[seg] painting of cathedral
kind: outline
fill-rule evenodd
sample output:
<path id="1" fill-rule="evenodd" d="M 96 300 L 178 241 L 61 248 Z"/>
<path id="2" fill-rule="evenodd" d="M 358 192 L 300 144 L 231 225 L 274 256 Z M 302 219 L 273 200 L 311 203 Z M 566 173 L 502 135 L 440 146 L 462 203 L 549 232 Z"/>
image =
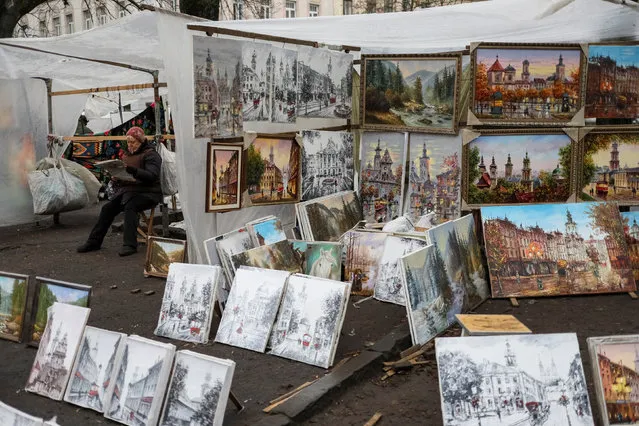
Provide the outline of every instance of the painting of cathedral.
<path id="1" fill-rule="evenodd" d="M 205 208 L 207 212 L 214 212 L 231 210 L 240 208 L 241 183 L 243 159 L 243 151 L 242 146 L 237 145 L 209 143 L 207 149 L 207 180 L 206 184 L 207 188 L 206 204 Z"/>
<path id="2" fill-rule="evenodd" d="M 582 107 L 582 78 L 585 74 L 586 59 L 579 45 L 550 46 L 499 44 L 481 43 L 472 53 L 473 75 L 473 96 L 470 113 L 483 124 L 498 123 L 506 121 L 525 124 L 537 122 L 556 123 L 569 122 Z"/>
<path id="3" fill-rule="evenodd" d="M 343 191 L 354 189 L 354 160 L 353 156 L 354 148 L 353 134 L 349 132 L 340 132 L 305 130 L 302 134 L 302 200 L 309 200 Z"/>
<path id="4" fill-rule="evenodd" d="M 62 303 L 56 302 L 49 308 L 47 324 L 41 339 L 38 349 L 25 389 L 30 392 L 36 393 L 57 400 L 62 400 L 70 375 L 74 358 L 78 349 L 86 323 L 91 309 Z"/>
<path id="5" fill-rule="evenodd" d="M 467 193 L 465 198 L 469 205 L 511 204 L 554 202 L 566 202 L 573 193 L 571 184 L 573 176 L 572 172 L 577 143 L 563 131 L 547 133 L 519 133 L 492 131 L 484 131 L 479 134 L 464 130 L 462 135 L 471 137 L 465 146 L 468 160 L 468 168 L 465 174 Z"/>
<path id="6" fill-rule="evenodd" d="M 271 45 L 266 43 L 260 43 L 244 42 L 242 45 L 242 101 L 243 107 L 242 112 L 244 121 L 263 121 L 267 122 L 271 120 L 273 82 L 274 60 L 271 50 Z"/>
<path id="7" fill-rule="evenodd" d="M 639 189 L 639 130 L 628 128 L 623 128 L 610 131 L 595 129 L 589 132 L 582 131 L 583 163 L 580 185 L 581 190 L 579 196 L 583 201 L 615 201 L 621 204 L 639 204 L 639 197 L 637 193 Z"/>
<path id="8" fill-rule="evenodd" d="M 627 244 L 628 246 L 630 260 L 635 282 L 639 282 L 639 224 L 636 219 L 639 219 L 639 211 L 631 211 L 629 212 L 620 212 Z"/>
<path id="9" fill-rule="evenodd" d="M 381 223 L 390 221 L 402 214 L 402 196 L 404 188 L 404 167 L 407 151 L 407 134 L 401 133 L 390 133 L 364 132 L 361 141 L 361 149 L 360 194 L 364 217 L 368 222 Z"/>
<path id="10" fill-rule="evenodd" d="M 194 108 L 194 137 L 219 137 L 242 136 L 243 128 L 242 97 L 242 41 L 201 36 L 193 36 Z"/>
<path id="11" fill-rule="evenodd" d="M 266 204 L 293 203 L 299 201 L 300 191 L 299 185 L 300 175 L 300 146 L 293 138 L 285 139 L 257 137 L 247 150 L 247 181 L 249 197 L 253 205 Z"/>
<path id="12" fill-rule="evenodd" d="M 274 70 L 273 75 L 273 97 L 272 116 L 271 121 L 275 123 L 295 123 L 297 118 L 297 93 L 298 81 L 297 77 L 298 65 L 298 51 L 272 46 L 271 47 L 271 52 L 273 59 Z"/>

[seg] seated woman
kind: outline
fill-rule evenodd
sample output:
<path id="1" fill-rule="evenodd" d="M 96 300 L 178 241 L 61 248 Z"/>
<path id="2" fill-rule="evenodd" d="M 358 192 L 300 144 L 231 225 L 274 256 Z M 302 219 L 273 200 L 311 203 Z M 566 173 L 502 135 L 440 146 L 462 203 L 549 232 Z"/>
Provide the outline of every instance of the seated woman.
<path id="1" fill-rule="evenodd" d="M 156 151 L 146 140 L 143 130 L 139 127 L 132 127 L 127 133 L 127 152 L 122 159 L 127 166 L 125 170 L 135 178 L 135 182 L 115 180 L 115 196 L 102 207 L 99 218 L 88 238 L 87 242 L 77 248 L 78 253 L 82 253 L 99 250 L 106 234 L 114 219 L 120 212 L 124 212 L 123 248 L 119 251 L 119 256 L 128 256 L 137 252 L 137 239 L 138 213 L 154 207 L 162 200 L 162 193 L 160 181 L 161 157 Z"/>

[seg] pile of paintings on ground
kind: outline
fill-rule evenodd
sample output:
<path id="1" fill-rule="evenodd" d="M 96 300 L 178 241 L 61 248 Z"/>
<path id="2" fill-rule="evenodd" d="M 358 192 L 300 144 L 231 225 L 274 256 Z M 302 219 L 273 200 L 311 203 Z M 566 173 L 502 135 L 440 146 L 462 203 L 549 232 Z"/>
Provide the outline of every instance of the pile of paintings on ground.
<path id="1" fill-rule="evenodd" d="M 0 424 L 5 425 L 39 426 L 50 425 L 54 424 L 53 420 L 49 421 L 45 421 L 41 418 L 35 417 L 23 412 L 0 401 Z"/>

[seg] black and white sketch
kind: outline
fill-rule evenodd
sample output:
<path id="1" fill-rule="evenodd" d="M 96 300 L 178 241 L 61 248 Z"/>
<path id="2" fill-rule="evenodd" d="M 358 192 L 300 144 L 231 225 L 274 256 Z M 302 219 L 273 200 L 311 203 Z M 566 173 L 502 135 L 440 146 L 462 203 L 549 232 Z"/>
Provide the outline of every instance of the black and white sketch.
<path id="1" fill-rule="evenodd" d="M 510 425 L 579 426 L 594 425 L 576 333 L 557 334 L 457 337 L 435 339 L 444 426 L 479 425 L 485 426 Z"/>
<path id="2" fill-rule="evenodd" d="M 351 54 L 333 52 L 328 50 L 301 46 L 298 50 L 298 108 L 297 117 L 306 117 L 340 118 L 345 119 L 350 118 L 352 111 L 352 66 L 353 58 Z"/>
<path id="3" fill-rule="evenodd" d="M 159 336 L 200 343 L 207 343 L 213 311 L 213 306 L 222 269 L 218 266 L 177 263 L 171 263 L 169 269 L 157 327 L 154 333 Z"/>
<path id="4" fill-rule="evenodd" d="M 270 44 L 260 43 L 244 42 L 242 45 L 242 59 L 243 63 L 242 74 L 242 87 L 243 117 L 244 121 L 270 121 L 271 117 L 273 80 L 274 69 L 275 65 Z"/>
<path id="5" fill-rule="evenodd" d="M 341 132 L 306 130 L 301 133 L 302 137 L 302 200 L 309 200 L 343 191 L 354 189 L 354 183 L 353 134 L 348 132 Z"/>
<path id="6" fill-rule="evenodd" d="M 289 277 L 283 300 L 270 340 L 271 354 L 326 368 L 332 365 L 350 293 L 350 284 L 337 281 L 329 280 L 299 274 L 295 274 Z"/>
<path id="7" fill-rule="evenodd" d="M 227 308 L 224 312 L 216 336 L 215 341 L 264 353 L 274 323 L 289 272 L 247 267 L 242 266 L 236 272 L 235 280 L 227 301 Z"/>
<path id="8" fill-rule="evenodd" d="M 249 250 L 256 247 L 247 228 L 243 227 L 219 236 L 215 237 L 214 241 L 221 264 L 224 269 L 227 279 L 230 284 L 233 280 L 235 269 L 232 260 L 233 255 Z M 213 244 L 205 242 L 205 248 L 207 251 L 210 264 L 211 262 L 210 249 L 209 247 Z"/>
<path id="9" fill-rule="evenodd" d="M 177 352 L 175 364 L 169 385 L 167 398 L 160 423 L 161 426 L 187 425 L 194 426 L 219 426 L 223 425 L 223 420 L 235 366 L 235 362 L 184 350 Z"/>
<path id="10" fill-rule="evenodd" d="M 111 382 L 115 377 L 115 363 L 124 348 L 124 341 L 126 334 L 101 329 L 87 326 L 84 331 L 78 354 L 75 359 L 70 380 L 65 393 L 64 401 L 100 412 L 104 412 L 105 395 Z"/>
<path id="11" fill-rule="evenodd" d="M 13 426 L 41 426 L 44 424 L 43 419 L 32 416 L 25 413 L 15 408 L 5 404 L 0 401 L 0 425 Z"/>
<path id="12" fill-rule="evenodd" d="M 56 302 L 48 309 L 47 325 L 42 336 L 34 362 L 25 388 L 27 391 L 43 395 L 55 400 L 61 400 L 68 382 L 73 361 L 77 350 L 91 309 L 82 307 Z"/>
<path id="13" fill-rule="evenodd" d="M 292 123 L 296 122 L 297 114 L 297 63 L 298 55 L 297 51 L 278 47 L 272 46 L 271 51 L 273 58 L 274 69 L 273 92 L 272 122 L 279 123 Z"/>

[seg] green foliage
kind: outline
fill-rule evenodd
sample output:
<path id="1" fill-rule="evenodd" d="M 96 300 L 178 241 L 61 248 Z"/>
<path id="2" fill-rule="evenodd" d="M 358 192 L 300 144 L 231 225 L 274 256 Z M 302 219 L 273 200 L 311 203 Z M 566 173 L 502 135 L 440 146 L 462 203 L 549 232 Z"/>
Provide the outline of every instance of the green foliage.
<path id="1" fill-rule="evenodd" d="M 260 149 L 251 144 L 247 150 L 247 184 L 250 186 L 255 186 L 259 185 L 262 176 L 264 172 L 265 168 L 264 160 L 262 159 Z"/>
<path id="2" fill-rule="evenodd" d="M 422 91 L 423 90 L 421 77 L 418 76 L 415 81 L 413 89 L 413 95 L 415 102 L 421 105 L 423 105 L 424 104 Z"/>
<path id="3" fill-rule="evenodd" d="M 217 21 L 219 16 L 219 0 L 180 0 L 180 12 L 183 13 L 211 20 Z"/>
<path id="4" fill-rule="evenodd" d="M 562 176 L 567 180 L 571 179 L 570 178 L 572 162 L 572 145 L 571 143 L 559 149 L 560 164 L 561 168 Z M 594 168 L 593 171 L 594 174 Z"/>
<path id="5" fill-rule="evenodd" d="M 26 281 L 15 278 L 12 289 L 11 302 L 11 312 L 14 317 L 21 316 L 24 314 L 23 309 L 25 308 L 26 292 Z"/>
<path id="6" fill-rule="evenodd" d="M 38 304 L 37 308 L 35 324 L 44 331 L 47 321 L 47 309 L 51 306 L 58 301 L 56 296 L 46 284 L 42 284 L 40 287 L 40 290 L 38 298 Z"/>

